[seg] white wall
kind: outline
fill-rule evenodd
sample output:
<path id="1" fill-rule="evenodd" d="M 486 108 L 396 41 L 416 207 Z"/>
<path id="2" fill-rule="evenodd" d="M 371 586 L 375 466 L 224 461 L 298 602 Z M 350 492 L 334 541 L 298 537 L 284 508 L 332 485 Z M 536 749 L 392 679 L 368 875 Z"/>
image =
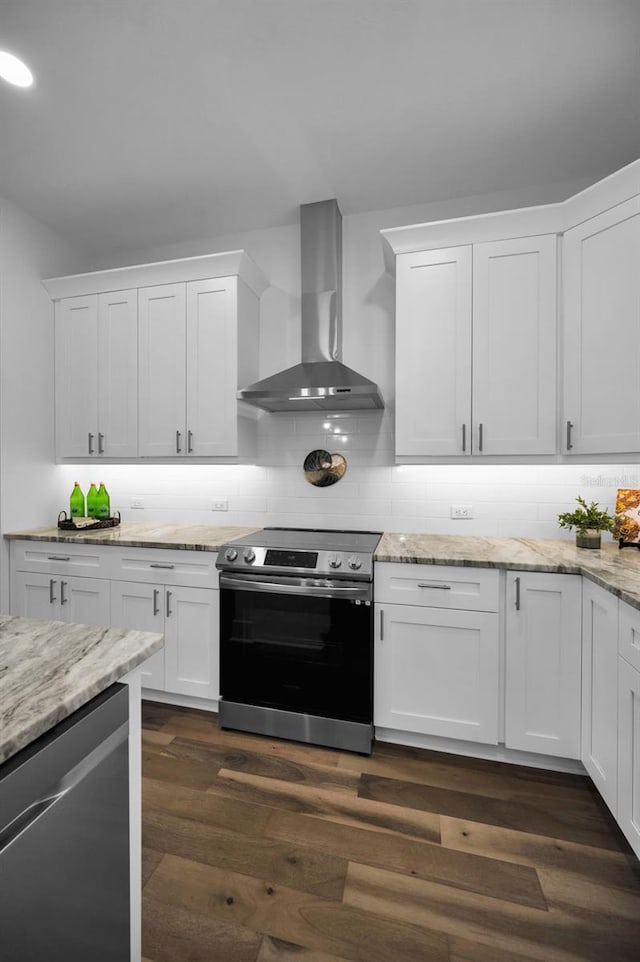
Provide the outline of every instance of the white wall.
<path id="1" fill-rule="evenodd" d="M 59 498 L 59 476 L 54 463 L 53 430 L 53 307 L 41 283 L 41 278 L 78 269 L 79 258 L 63 240 L 9 202 L 0 199 L 0 452 L 0 526 L 2 531 L 48 523 L 56 516 Z M 3 542 L 0 557 L 0 610 L 8 611 L 8 582 L 7 545 Z"/>
<path id="2" fill-rule="evenodd" d="M 640 486 L 640 465 L 400 466 L 393 465 L 393 415 L 391 406 L 382 413 L 365 413 L 331 419 L 319 414 L 261 415 L 259 455 L 255 466 L 239 467 L 185 465 L 175 466 L 59 467 L 61 507 L 77 478 L 85 489 L 91 480 L 104 480 L 112 495 L 112 504 L 129 520 L 222 524 L 275 524 L 534 537 L 573 537 L 557 528 L 556 514 L 572 508 L 577 494 L 613 509 L 617 486 Z M 514 192 L 344 217 L 344 361 L 378 382 L 391 405 L 394 392 L 394 280 L 384 272 L 380 228 L 561 200 L 587 185 L 583 182 L 556 186 L 543 191 Z M 300 346 L 299 269 L 299 233 L 296 225 L 135 252 L 92 265 L 101 268 L 244 247 L 272 281 L 261 303 L 261 377 L 298 362 Z M 317 489 L 307 483 L 301 470 L 305 454 L 318 447 L 343 453 L 349 462 L 346 477 L 330 489 Z M 449 517 L 451 504 L 473 504 L 474 520 L 454 521 Z M 228 513 L 211 512 L 213 500 L 228 500 Z M 131 497 L 143 497 L 144 510 L 130 510 Z"/>

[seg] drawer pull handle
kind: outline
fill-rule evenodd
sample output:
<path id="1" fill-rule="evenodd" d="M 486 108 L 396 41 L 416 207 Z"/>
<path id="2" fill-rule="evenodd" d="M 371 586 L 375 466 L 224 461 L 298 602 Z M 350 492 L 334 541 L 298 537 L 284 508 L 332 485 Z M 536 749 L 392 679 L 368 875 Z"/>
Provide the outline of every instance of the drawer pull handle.
<path id="1" fill-rule="evenodd" d="M 417 587 L 422 588 L 434 589 L 445 590 L 451 590 L 451 585 L 446 584 L 432 583 L 418 583 Z"/>
<path id="2" fill-rule="evenodd" d="M 57 556 L 48 556 L 47 560 L 69 562 L 70 560 L 70 556 L 59 556 L 55 555 Z"/>
<path id="3" fill-rule="evenodd" d="M 150 563 L 149 567 L 159 569 L 174 569 L 176 565 L 169 563 Z"/>

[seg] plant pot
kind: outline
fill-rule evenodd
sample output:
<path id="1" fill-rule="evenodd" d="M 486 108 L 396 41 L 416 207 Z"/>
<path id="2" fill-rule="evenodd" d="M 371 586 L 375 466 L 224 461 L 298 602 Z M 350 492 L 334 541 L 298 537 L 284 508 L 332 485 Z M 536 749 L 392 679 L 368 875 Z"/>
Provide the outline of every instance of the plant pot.
<path id="1" fill-rule="evenodd" d="M 581 533 L 576 533 L 576 546 L 580 548 L 601 549 L 601 532 L 593 529 L 589 529 Z"/>

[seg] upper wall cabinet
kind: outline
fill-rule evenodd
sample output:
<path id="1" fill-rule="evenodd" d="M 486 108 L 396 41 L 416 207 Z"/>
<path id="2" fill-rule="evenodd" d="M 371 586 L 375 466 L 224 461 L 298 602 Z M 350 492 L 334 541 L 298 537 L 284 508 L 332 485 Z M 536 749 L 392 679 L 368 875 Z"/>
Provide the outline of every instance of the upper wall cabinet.
<path id="1" fill-rule="evenodd" d="M 556 235 L 547 234 L 398 254 L 396 268 L 396 454 L 399 460 L 435 456 L 553 454 L 556 446 Z"/>
<path id="2" fill-rule="evenodd" d="M 55 318 L 56 386 L 56 450 L 58 458 L 82 458 L 102 456 L 112 458 L 129 458 L 137 456 L 137 291 L 128 291 L 64 298 L 56 303 Z"/>
<path id="3" fill-rule="evenodd" d="M 564 340 L 563 441 L 565 453 L 573 455 L 631 453 L 640 452 L 640 404 L 638 388 L 640 379 L 640 197 L 635 197 L 583 222 L 565 233 L 563 247 L 564 289 Z"/>
<path id="4" fill-rule="evenodd" d="M 56 304 L 56 454 L 58 460 L 202 458 L 234 461 L 251 459 L 255 451 L 255 412 L 236 400 L 236 390 L 258 378 L 259 298 L 268 282 L 243 251 L 55 279 L 43 282 Z"/>

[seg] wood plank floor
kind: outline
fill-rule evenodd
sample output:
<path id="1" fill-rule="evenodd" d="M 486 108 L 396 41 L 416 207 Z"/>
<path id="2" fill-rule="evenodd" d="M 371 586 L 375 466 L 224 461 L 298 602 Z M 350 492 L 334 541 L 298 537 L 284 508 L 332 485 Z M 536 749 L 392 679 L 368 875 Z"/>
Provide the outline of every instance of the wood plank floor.
<path id="1" fill-rule="evenodd" d="M 640 865 L 587 778 L 377 743 L 371 758 L 257 736 L 219 731 L 216 715 L 145 702 L 143 708 L 143 954 L 145 962 L 539 962 L 640 962 Z"/>

